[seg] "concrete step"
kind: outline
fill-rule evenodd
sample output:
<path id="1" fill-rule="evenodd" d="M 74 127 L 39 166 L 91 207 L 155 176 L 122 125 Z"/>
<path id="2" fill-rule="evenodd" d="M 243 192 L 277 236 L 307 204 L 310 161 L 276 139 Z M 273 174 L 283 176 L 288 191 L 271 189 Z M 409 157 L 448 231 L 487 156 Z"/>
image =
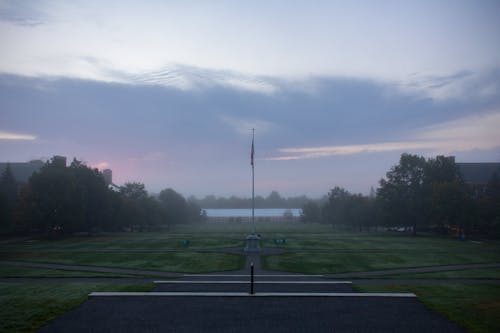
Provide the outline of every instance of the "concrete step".
<path id="1" fill-rule="evenodd" d="M 254 282 L 254 292 L 258 293 L 263 292 L 279 292 L 302 293 L 324 293 L 347 292 L 352 292 L 351 281 L 338 281 L 312 280 L 306 281 L 300 280 L 294 281 L 288 280 L 284 281 L 270 280 L 259 280 Z M 199 280 L 179 281 L 155 281 L 156 286 L 155 291 L 158 292 L 250 292 L 251 286 L 249 280 L 233 280 L 229 281 L 225 280 L 207 280 L 205 281 Z"/>

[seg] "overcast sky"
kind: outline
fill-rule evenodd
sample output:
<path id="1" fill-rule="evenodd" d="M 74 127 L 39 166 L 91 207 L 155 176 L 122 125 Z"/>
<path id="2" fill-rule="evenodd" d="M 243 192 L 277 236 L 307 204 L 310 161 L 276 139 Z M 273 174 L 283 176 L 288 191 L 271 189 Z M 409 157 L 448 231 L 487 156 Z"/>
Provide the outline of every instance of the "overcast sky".
<path id="1" fill-rule="evenodd" d="M 264 196 L 274 189 L 285 195 L 322 196 L 337 184 L 353 192 L 368 193 L 404 151 L 429 157 L 439 154 L 455 155 L 458 162 L 500 162 L 500 1 L 156 1 L 48 1 L 0 1 L 0 160 L 14 162 L 60 155 L 83 160 L 93 167 L 112 169 L 115 182 L 140 181 L 153 193 L 170 186 L 186 195 L 251 195 L 250 147 L 252 126 L 256 129 L 256 193 Z"/>

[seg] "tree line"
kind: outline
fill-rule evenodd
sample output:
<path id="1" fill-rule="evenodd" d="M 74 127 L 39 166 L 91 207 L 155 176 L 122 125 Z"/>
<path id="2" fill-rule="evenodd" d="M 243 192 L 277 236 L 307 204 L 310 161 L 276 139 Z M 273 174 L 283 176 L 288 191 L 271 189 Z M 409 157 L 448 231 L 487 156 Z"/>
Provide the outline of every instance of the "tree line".
<path id="1" fill-rule="evenodd" d="M 190 197 L 189 200 L 196 203 L 201 207 L 205 209 L 229 209 L 248 208 L 252 206 L 252 198 L 243 198 L 235 196 L 232 196 L 228 198 L 222 197 L 217 197 L 214 195 L 208 195 L 201 199 L 194 197 Z M 311 200 L 306 195 L 284 198 L 277 191 L 273 191 L 266 197 L 264 197 L 259 195 L 255 196 L 255 206 L 261 208 L 295 208 L 302 207 L 307 202 Z"/>
<path id="2" fill-rule="evenodd" d="M 381 227 L 412 231 L 414 235 L 419 231 L 430 231 L 444 233 L 452 232 L 461 237 L 475 233 L 500 238 L 500 186 L 498 175 L 494 174 L 486 187 L 478 191 L 465 183 L 453 157 L 439 156 L 427 159 L 420 156 L 409 154 L 402 154 L 398 164 L 392 167 L 380 181 L 378 189 L 369 196 L 351 193 L 340 187 L 333 188 L 328 194 L 327 200 L 323 203 L 310 201 L 302 206 L 302 221 L 308 223 L 329 223 L 335 228 L 345 227 L 361 231 Z"/>
<path id="3" fill-rule="evenodd" d="M 143 183 L 131 182 L 115 190 L 107 186 L 101 173 L 96 169 L 92 169 L 80 161 L 74 159 L 68 167 L 51 160 L 31 176 L 27 184 L 20 187 L 14 178 L 8 164 L 0 178 L 0 233 L 7 234 L 39 233 L 47 235 L 70 234 L 80 232 L 91 233 L 101 231 L 140 231 L 167 228 L 172 225 L 191 223 L 201 221 L 204 217 L 200 208 L 196 203 L 186 200 L 183 196 L 172 189 L 164 189 L 156 198 L 149 195 Z"/>

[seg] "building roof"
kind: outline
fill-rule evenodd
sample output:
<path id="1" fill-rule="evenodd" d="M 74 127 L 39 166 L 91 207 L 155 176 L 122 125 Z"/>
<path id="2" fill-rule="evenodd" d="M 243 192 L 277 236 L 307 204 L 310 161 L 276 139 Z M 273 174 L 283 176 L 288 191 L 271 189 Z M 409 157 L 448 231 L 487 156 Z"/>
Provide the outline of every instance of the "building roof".
<path id="1" fill-rule="evenodd" d="M 11 163 L 5 162 L 0 162 L 0 174 L 2 174 L 8 165 L 9 165 L 16 182 L 21 183 L 27 183 L 32 174 L 40 169 L 45 163 L 39 159 L 35 161 L 27 162 L 15 162 Z"/>
<path id="2" fill-rule="evenodd" d="M 464 181 L 469 184 L 482 185 L 487 185 L 492 178 L 495 172 L 500 178 L 500 163 L 456 163 L 459 169 L 462 174 Z"/>

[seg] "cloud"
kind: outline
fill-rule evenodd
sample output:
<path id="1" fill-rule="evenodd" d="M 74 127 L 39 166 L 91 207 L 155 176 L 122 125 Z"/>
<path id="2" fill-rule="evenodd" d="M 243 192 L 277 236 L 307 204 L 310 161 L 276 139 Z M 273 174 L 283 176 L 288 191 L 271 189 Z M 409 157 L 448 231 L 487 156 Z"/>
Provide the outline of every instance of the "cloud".
<path id="1" fill-rule="evenodd" d="M 228 116 L 221 116 L 220 119 L 229 126 L 235 131 L 239 134 L 244 135 L 248 135 L 252 129 L 256 129 L 260 133 L 264 133 L 268 132 L 274 128 L 275 124 L 271 122 L 263 120 L 255 119 L 244 119 Z"/>
<path id="2" fill-rule="evenodd" d="M 28 27 L 35 27 L 45 23 L 46 15 L 39 7 L 40 4 L 36 2 L 32 1 L 2 1 L 0 4 L 0 21 L 8 22 L 16 25 Z"/>
<path id="3" fill-rule="evenodd" d="M 129 161 L 134 162 L 156 162 L 167 159 L 167 155 L 163 152 L 155 151 L 157 152 L 150 152 L 144 155 L 137 157 L 132 157 L 128 159 Z"/>
<path id="4" fill-rule="evenodd" d="M 328 146 L 318 147 L 296 148 L 287 148 L 279 149 L 279 152 L 287 155 L 268 158 L 266 160 L 284 161 L 291 160 L 310 159 L 331 157 L 345 155 L 351 155 L 363 153 L 372 153 L 392 151 L 402 151 L 416 149 L 428 149 L 431 145 L 431 143 L 425 142 L 387 142 L 385 143 L 378 143 L 354 145 Z"/>
<path id="5" fill-rule="evenodd" d="M 218 86 L 221 87 L 266 94 L 273 94 L 279 90 L 278 86 L 274 84 L 268 79 L 262 77 L 245 74 L 227 70 L 219 70 L 209 69 L 188 65 L 174 64 L 155 71 L 129 75 L 130 83 L 156 85 L 177 88 L 183 90 L 204 89 Z"/>
<path id="6" fill-rule="evenodd" d="M 107 162 L 103 161 L 93 165 L 92 167 L 102 170 L 104 169 L 108 169 L 110 166 L 111 165 Z"/>
<path id="7" fill-rule="evenodd" d="M 281 155 L 269 158 L 267 160 L 281 161 L 323 158 L 346 155 L 352 155 L 364 153 L 376 153 L 394 151 L 408 152 L 415 151 L 429 151 L 433 154 L 449 154 L 455 152 L 469 151 L 477 149 L 480 150 L 486 150 L 500 147 L 500 112 L 488 113 L 470 116 L 447 122 L 423 128 L 417 131 L 413 140 L 405 141 L 374 143 L 364 144 L 295 148 L 283 148 L 278 150 Z"/>
<path id="8" fill-rule="evenodd" d="M 16 133 L 1 131 L 0 132 L 0 140 L 36 140 L 37 137 L 33 135 Z"/>
<path id="9" fill-rule="evenodd" d="M 499 71 L 496 67 L 485 71 L 478 71 L 474 72 L 467 70 L 463 70 L 446 74 L 427 74 L 424 72 L 410 74 L 407 79 L 400 81 L 396 84 L 402 92 L 406 93 L 415 94 L 438 101 L 444 101 L 452 99 L 457 99 L 462 100 L 483 98 L 493 96 L 498 96 L 500 90 Z"/>
<path id="10" fill-rule="evenodd" d="M 418 136 L 420 139 L 429 141 L 435 143 L 435 151 L 443 153 L 449 153 L 455 151 L 467 151 L 475 149 L 485 150 L 494 148 L 500 146 L 500 111 L 487 113 L 469 116 L 444 123 L 424 128 Z"/>

